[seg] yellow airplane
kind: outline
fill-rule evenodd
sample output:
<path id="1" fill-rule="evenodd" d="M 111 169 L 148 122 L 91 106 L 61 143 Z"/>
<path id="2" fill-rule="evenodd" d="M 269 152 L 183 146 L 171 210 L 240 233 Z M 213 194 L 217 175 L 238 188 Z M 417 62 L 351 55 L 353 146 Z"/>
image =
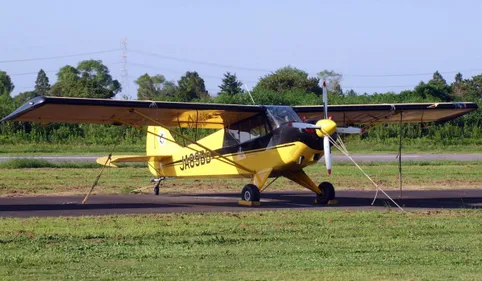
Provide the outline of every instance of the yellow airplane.
<path id="1" fill-rule="evenodd" d="M 330 182 L 314 183 L 303 170 L 306 166 L 315 164 L 324 156 L 329 175 L 332 168 L 329 138 L 335 139 L 339 133 L 361 133 L 360 129 L 349 126 L 394 123 L 441 122 L 450 120 L 477 109 L 477 103 L 429 103 L 350 105 L 327 105 L 326 86 L 324 92 L 324 105 L 316 106 L 277 106 L 139 101 L 46 97 L 36 97 L 0 121 L 14 120 L 18 121 L 128 125 L 147 131 L 146 155 L 114 156 L 99 158 L 96 162 L 114 167 L 117 162 L 147 162 L 150 172 L 158 179 L 154 189 L 155 194 L 159 194 L 159 183 L 166 177 L 180 178 L 187 177 L 244 177 L 252 180 L 241 190 L 241 202 L 259 205 L 260 194 L 266 189 L 268 178 L 285 177 L 314 192 L 319 203 L 326 203 L 335 198 L 335 190 Z M 191 139 L 179 133 L 175 128 L 213 129 L 215 132 L 201 139 Z M 189 145 L 184 146 L 174 140 L 173 134 L 188 141 Z"/>

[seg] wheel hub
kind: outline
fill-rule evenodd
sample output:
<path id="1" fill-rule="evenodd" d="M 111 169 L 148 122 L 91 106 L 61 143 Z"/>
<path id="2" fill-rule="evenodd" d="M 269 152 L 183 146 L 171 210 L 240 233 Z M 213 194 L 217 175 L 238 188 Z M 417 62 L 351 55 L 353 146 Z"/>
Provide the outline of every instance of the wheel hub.
<path id="1" fill-rule="evenodd" d="M 251 201 L 251 195 L 249 191 L 245 191 L 244 195 L 244 199 L 247 201 Z"/>

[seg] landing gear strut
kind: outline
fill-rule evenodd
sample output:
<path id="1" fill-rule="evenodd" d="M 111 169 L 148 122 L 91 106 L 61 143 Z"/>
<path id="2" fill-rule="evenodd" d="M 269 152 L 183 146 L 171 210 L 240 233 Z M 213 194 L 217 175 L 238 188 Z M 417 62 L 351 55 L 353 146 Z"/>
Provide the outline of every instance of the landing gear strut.
<path id="1" fill-rule="evenodd" d="M 159 195 L 160 187 L 160 183 L 161 185 L 162 180 L 166 179 L 162 177 L 163 178 L 154 179 L 151 181 L 155 182 L 153 190 L 154 195 Z"/>
<path id="2" fill-rule="evenodd" d="M 335 190 L 332 184 L 328 182 L 323 182 L 318 186 L 321 192 L 320 194 L 317 194 L 317 198 L 315 199 L 315 203 L 320 204 L 327 204 L 329 201 L 334 200 L 335 196 Z"/>

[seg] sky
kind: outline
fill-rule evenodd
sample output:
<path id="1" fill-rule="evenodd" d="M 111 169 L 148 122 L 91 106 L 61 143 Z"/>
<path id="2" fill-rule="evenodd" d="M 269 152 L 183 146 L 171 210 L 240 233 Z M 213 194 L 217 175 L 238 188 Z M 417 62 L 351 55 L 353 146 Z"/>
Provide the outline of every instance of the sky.
<path id="1" fill-rule="evenodd" d="M 58 69 L 68 64 L 76 66 L 79 61 L 89 59 L 100 59 L 108 66 L 113 77 L 123 83 L 123 91 L 118 97 L 125 95 L 136 98 L 135 79 L 144 73 L 164 75 L 168 80 L 177 80 L 187 71 L 197 71 L 205 81 L 207 90 L 212 94 L 217 93 L 224 73 L 228 71 L 235 74 L 249 88 L 253 87 L 258 79 L 281 67 L 289 65 L 304 70 L 312 76 L 324 69 L 333 70 L 344 75 L 341 85 L 344 90 L 353 89 L 358 93 L 395 92 L 411 89 L 421 81 L 428 81 L 437 69 L 450 83 L 458 71 L 467 79 L 482 72 L 482 1 L 476 0 L 445 1 L 441 0 L 391 0 L 338 1 L 308 0 L 286 1 L 280 0 L 216 0 L 128 1 L 114 0 L 55 1 L 51 0 L 37 1 L 3 1 L 0 12 L 0 24 L 2 31 L 0 49 L 0 69 L 10 75 L 15 85 L 14 95 L 33 89 L 37 73 L 41 68 L 45 70 L 51 82 L 55 82 Z M 120 42 L 126 37 L 126 51 Z M 121 61 L 124 52 L 127 63 Z M 123 74 L 123 67 L 127 68 L 127 75 Z"/>

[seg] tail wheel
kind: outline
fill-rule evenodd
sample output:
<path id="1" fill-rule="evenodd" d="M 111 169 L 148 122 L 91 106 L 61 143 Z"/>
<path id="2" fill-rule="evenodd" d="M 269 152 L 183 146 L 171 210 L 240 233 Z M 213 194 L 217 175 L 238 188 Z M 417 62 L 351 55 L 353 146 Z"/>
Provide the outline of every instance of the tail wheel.
<path id="1" fill-rule="evenodd" d="M 247 184 L 243 189 L 241 193 L 241 199 L 247 201 L 260 201 L 260 194 L 259 190 L 257 186 L 252 184 Z"/>
<path id="2" fill-rule="evenodd" d="M 320 194 L 317 194 L 317 202 L 320 204 L 327 204 L 328 202 L 329 201 L 334 199 L 335 197 L 335 191 L 334 187 L 331 183 L 327 182 L 323 182 L 318 186 L 321 192 Z"/>

